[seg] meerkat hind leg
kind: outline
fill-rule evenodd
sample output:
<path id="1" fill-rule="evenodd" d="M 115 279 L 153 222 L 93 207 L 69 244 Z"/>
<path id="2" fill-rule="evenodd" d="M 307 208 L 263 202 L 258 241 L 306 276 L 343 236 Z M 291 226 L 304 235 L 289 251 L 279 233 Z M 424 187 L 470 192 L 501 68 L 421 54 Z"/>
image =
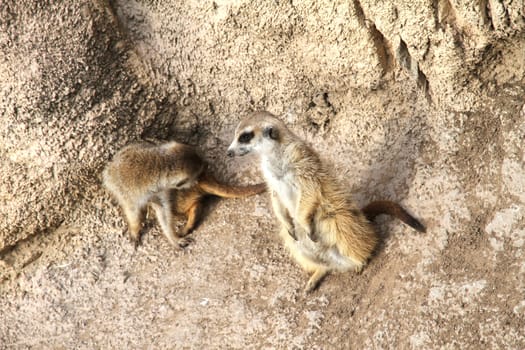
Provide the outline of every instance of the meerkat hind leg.
<path id="1" fill-rule="evenodd" d="M 167 191 L 159 196 L 160 202 L 152 201 L 151 205 L 154 210 L 159 224 L 163 233 L 169 241 L 172 246 L 178 246 L 182 248 L 187 246 L 191 241 L 191 239 L 177 237 L 174 232 L 172 219 L 173 215 L 171 209 L 171 204 L 169 200 L 169 195 Z"/>
<path id="2" fill-rule="evenodd" d="M 311 276 L 306 285 L 305 289 L 305 293 L 309 293 L 315 290 L 319 285 L 322 280 L 327 274 L 329 271 L 326 269 L 321 267 L 314 271 L 314 272 Z"/>
<path id="3" fill-rule="evenodd" d="M 199 219 L 199 218 L 201 211 L 201 203 L 197 199 L 192 206 L 188 209 L 186 213 L 187 217 L 187 221 L 181 233 L 181 236 L 185 236 L 191 232 L 195 227 Z"/>
<path id="4" fill-rule="evenodd" d="M 142 208 L 133 205 L 131 206 L 122 206 L 128 225 L 128 229 L 131 239 L 134 243 L 137 247 L 140 243 L 140 234 L 141 224 Z"/>

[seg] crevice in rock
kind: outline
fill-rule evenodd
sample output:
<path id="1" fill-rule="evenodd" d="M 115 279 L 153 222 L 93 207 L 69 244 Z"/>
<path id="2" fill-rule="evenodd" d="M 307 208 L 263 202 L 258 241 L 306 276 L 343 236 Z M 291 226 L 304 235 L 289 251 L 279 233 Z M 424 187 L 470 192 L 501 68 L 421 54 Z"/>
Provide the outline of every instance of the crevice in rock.
<path id="1" fill-rule="evenodd" d="M 437 17 L 440 24 L 448 25 L 457 32 L 461 32 L 460 28 L 458 24 L 456 12 L 454 7 L 450 0 L 436 0 L 437 8 L 434 9 L 437 13 Z"/>
<path id="2" fill-rule="evenodd" d="M 402 68 L 406 70 L 409 74 L 416 82 L 417 87 L 425 94 L 427 100 L 431 101 L 431 97 L 429 89 L 429 84 L 428 80 L 426 76 L 421 70 L 417 61 L 410 54 L 407 46 L 405 42 L 400 38 L 400 42 L 398 47 L 396 51 L 396 55 L 398 62 Z"/>
<path id="3" fill-rule="evenodd" d="M 365 27 L 366 27 L 366 18 L 360 2 L 359 0 L 353 0 L 353 3 L 357 18 L 359 24 Z"/>
<path id="4" fill-rule="evenodd" d="M 440 0 L 433 0 L 432 3 L 433 15 L 435 23 L 434 28 L 435 29 L 437 29 L 441 27 L 441 25 L 442 19 L 440 15 L 442 14 L 442 8 L 440 5 Z"/>
<path id="5" fill-rule="evenodd" d="M 432 102 L 432 97 L 430 93 L 429 84 L 428 80 L 425 73 L 419 69 L 418 70 L 418 74 L 417 85 L 419 89 L 423 92 L 427 101 Z"/>
<path id="6" fill-rule="evenodd" d="M 434 8 L 435 17 L 437 21 L 436 26 L 444 31 L 449 31 L 452 35 L 454 39 L 455 45 L 460 48 L 464 53 L 465 49 L 465 36 L 468 35 L 458 22 L 458 18 L 456 10 L 453 4 L 450 0 L 435 0 L 433 4 Z"/>
<path id="7" fill-rule="evenodd" d="M 504 22 L 505 26 L 511 27 L 511 19 L 508 6 L 506 7 L 504 2 L 501 2 L 502 8 L 503 6 L 504 14 Z"/>
<path id="8" fill-rule="evenodd" d="M 383 75 L 387 73 L 393 69 L 393 51 L 391 46 L 388 41 L 381 32 L 376 26 L 374 22 L 367 19 L 361 4 L 358 0 L 354 0 L 353 3 L 356 14 L 359 24 L 367 29 L 370 35 L 378 56 L 379 62 L 383 71 Z"/>
<path id="9" fill-rule="evenodd" d="M 408 51 L 408 49 L 406 43 L 401 39 L 398 47 L 396 51 L 396 55 L 398 62 L 401 66 L 403 68 L 410 72 L 412 72 L 412 59 Z"/>
<path id="10" fill-rule="evenodd" d="M 492 29 L 502 29 L 501 27 L 510 27 L 510 16 L 508 10 L 503 1 L 493 0 L 488 0 L 486 7 L 488 13 L 489 13 L 492 25 Z"/>
<path id="11" fill-rule="evenodd" d="M 154 81 L 153 77 L 155 76 L 154 70 L 150 63 L 141 53 L 137 48 L 136 44 L 133 39 L 130 30 L 123 19 L 119 14 L 118 5 L 115 0 L 105 0 L 106 5 L 104 5 L 113 20 L 114 28 L 118 33 L 121 40 L 120 45 L 122 51 L 127 53 L 128 57 L 128 63 L 134 68 L 133 71 L 142 82 L 147 82 L 147 84 L 152 86 L 154 85 Z"/>
<path id="12" fill-rule="evenodd" d="M 494 25 L 493 21 L 492 16 L 489 0 L 480 0 L 480 8 L 482 19 L 483 24 L 487 26 L 489 30 L 493 31 L 494 29 Z"/>
<path id="13" fill-rule="evenodd" d="M 368 28 L 370 32 L 373 42 L 377 52 L 380 64 L 383 70 L 383 75 L 391 71 L 393 67 L 391 46 L 383 35 L 372 22 Z"/>

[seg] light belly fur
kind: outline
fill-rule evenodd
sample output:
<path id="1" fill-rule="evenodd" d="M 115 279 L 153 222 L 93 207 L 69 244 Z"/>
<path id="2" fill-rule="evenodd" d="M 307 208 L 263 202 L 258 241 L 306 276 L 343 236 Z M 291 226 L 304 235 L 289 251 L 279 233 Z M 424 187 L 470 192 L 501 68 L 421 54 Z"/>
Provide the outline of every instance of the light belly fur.
<path id="1" fill-rule="evenodd" d="M 271 189 L 275 192 L 279 199 L 286 208 L 290 216 L 294 218 L 296 212 L 297 204 L 297 195 L 295 186 L 293 180 L 290 176 L 285 176 L 280 179 L 274 176 L 272 172 L 267 169 L 267 167 L 263 166 L 263 173 L 268 184 L 270 189 Z"/>

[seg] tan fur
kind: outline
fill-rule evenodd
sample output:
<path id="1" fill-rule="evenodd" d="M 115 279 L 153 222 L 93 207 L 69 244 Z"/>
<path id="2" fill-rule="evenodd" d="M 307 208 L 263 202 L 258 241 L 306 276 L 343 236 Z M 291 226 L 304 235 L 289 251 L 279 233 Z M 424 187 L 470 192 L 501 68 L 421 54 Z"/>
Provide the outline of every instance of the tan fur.
<path id="1" fill-rule="evenodd" d="M 145 143 L 133 144 L 125 147 L 119 151 L 103 171 L 103 183 L 120 205 L 126 218 L 131 239 L 138 245 L 140 238 L 140 231 L 144 208 L 149 204 L 153 209 L 163 233 L 172 245 L 185 246 L 191 241 L 185 236 L 193 230 L 199 218 L 201 212 L 202 198 L 209 194 L 227 198 L 245 197 L 263 192 L 267 186 L 261 184 L 243 187 L 225 185 L 218 182 L 206 169 L 206 164 L 190 146 L 175 142 L 170 142 L 159 146 Z M 174 214 L 183 214 L 188 218 L 184 228 L 179 233 L 175 231 L 172 219 Z"/>
<path id="2" fill-rule="evenodd" d="M 274 211 L 282 227 L 280 234 L 292 256 L 304 269 L 312 274 L 306 286 L 306 292 L 312 291 L 329 271 L 361 270 L 371 256 L 378 243 L 378 238 L 366 214 L 374 217 L 380 214 L 394 212 L 382 209 L 394 208 L 397 204 L 389 201 L 377 202 L 364 212 L 358 209 L 348 193 L 328 170 L 314 150 L 292 132 L 279 120 L 268 112 L 256 112 L 241 122 L 237 128 L 235 138 L 229 149 L 229 155 L 243 155 L 253 151 L 261 155 L 261 167 L 271 194 Z M 250 138 L 250 142 L 243 142 L 243 138 Z"/>

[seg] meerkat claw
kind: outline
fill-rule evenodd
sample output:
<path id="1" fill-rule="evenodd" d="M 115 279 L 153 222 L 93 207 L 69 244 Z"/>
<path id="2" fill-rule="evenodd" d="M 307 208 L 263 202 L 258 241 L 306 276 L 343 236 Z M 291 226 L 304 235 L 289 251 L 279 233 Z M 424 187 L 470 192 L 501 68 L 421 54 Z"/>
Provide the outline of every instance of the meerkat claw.
<path id="1" fill-rule="evenodd" d="M 310 240 L 316 243 L 317 243 L 319 239 L 318 238 L 316 234 L 315 235 L 315 231 L 312 231 L 308 233 L 308 236 Z"/>
<path id="2" fill-rule="evenodd" d="M 141 244 L 141 241 L 140 236 L 138 236 L 130 235 L 130 240 L 136 250 Z"/>
<path id="3" fill-rule="evenodd" d="M 185 248 L 194 241 L 192 238 L 188 237 L 182 237 L 184 238 L 180 238 L 177 243 L 180 248 Z"/>
<path id="4" fill-rule="evenodd" d="M 316 285 L 313 285 L 309 282 L 308 282 L 305 287 L 304 290 L 304 294 L 309 295 L 307 294 L 311 294 L 316 288 Z"/>
<path id="5" fill-rule="evenodd" d="M 306 285 L 304 289 L 304 294 L 306 295 L 310 294 L 316 290 L 320 283 L 320 280 L 316 280 L 316 281 L 309 280 Z"/>

